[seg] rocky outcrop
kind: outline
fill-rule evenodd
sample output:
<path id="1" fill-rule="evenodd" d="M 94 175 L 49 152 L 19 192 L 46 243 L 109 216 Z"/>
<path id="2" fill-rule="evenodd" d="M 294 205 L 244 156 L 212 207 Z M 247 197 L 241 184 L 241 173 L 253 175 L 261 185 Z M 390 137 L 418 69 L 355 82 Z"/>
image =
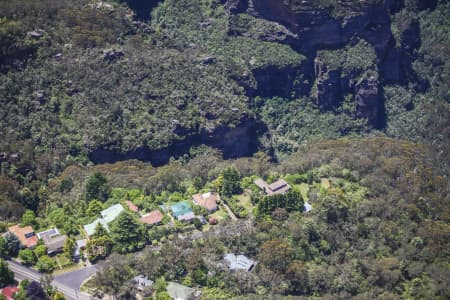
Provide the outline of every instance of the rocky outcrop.
<path id="1" fill-rule="evenodd" d="M 230 0 L 225 2 L 231 14 L 247 13 L 257 18 L 262 18 L 282 25 L 292 34 L 285 34 L 276 41 L 287 44 L 296 50 L 307 56 L 307 60 L 314 66 L 314 70 L 297 70 L 300 74 L 290 71 L 281 73 L 274 69 L 269 72 L 253 71 L 258 87 L 254 94 L 265 96 L 281 95 L 285 96 L 292 92 L 292 73 L 297 77 L 309 78 L 314 77 L 308 82 L 315 82 L 313 94 L 319 107 L 326 110 L 338 107 L 346 94 L 351 94 L 355 102 L 354 116 L 360 118 L 367 118 L 370 123 L 376 126 L 383 110 L 382 98 L 380 94 L 378 79 L 379 75 L 385 82 L 404 82 L 404 73 L 410 63 L 405 57 L 405 52 L 415 48 L 421 43 L 416 39 L 419 35 L 417 24 L 413 24 L 402 32 L 402 38 L 404 42 L 401 47 L 397 49 L 391 30 L 391 22 L 390 13 L 397 12 L 402 8 L 403 4 L 398 1 L 363 1 L 348 3 L 344 1 L 337 1 L 334 8 L 323 8 L 317 1 L 311 0 L 299 1 L 289 5 L 287 1 L 271 0 Z M 344 72 L 339 68 L 329 68 L 326 63 L 316 59 L 317 50 L 328 49 L 338 49 L 353 43 L 358 40 L 366 40 L 376 52 L 376 67 L 371 69 L 376 76 L 366 75 L 360 70 L 356 72 Z M 299 88 L 302 94 L 313 85 Z M 269 74 L 277 74 L 277 79 L 271 78 Z M 263 34 L 258 39 L 266 40 Z"/>
<path id="2" fill-rule="evenodd" d="M 341 88 L 341 74 L 340 70 L 328 70 L 327 66 L 322 62 L 318 58 L 315 61 L 316 89 L 315 92 L 315 97 L 317 101 L 317 105 L 323 109 L 331 109 L 339 105 L 341 101 L 342 97 Z"/>
<path id="3" fill-rule="evenodd" d="M 121 152 L 113 145 L 106 145 L 92 148 L 89 152 L 89 159 L 95 163 L 111 163 L 117 161 L 131 159 L 137 159 L 150 162 L 155 166 L 159 166 L 167 163 L 171 157 L 179 157 L 186 153 L 189 153 L 189 149 L 193 146 L 204 144 L 220 150 L 225 159 L 233 158 L 250 155 L 256 151 L 257 147 L 257 140 L 256 136 L 257 124 L 254 119 L 244 118 L 239 126 L 232 128 L 224 126 L 216 128 L 212 130 L 203 130 L 198 134 L 187 134 L 187 137 L 182 140 L 175 140 L 167 147 L 156 149 L 151 149 L 147 147 L 141 147 L 125 153 Z"/>
<path id="4" fill-rule="evenodd" d="M 307 66 L 301 65 L 297 67 L 287 66 L 282 67 L 270 66 L 253 70 L 253 75 L 257 83 L 257 88 L 254 93 L 254 95 L 265 97 L 272 97 L 276 96 L 288 98 L 295 96 L 303 95 L 308 93 L 310 87 L 301 80 L 303 77 Z"/>
<path id="5" fill-rule="evenodd" d="M 367 78 L 356 84 L 355 89 L 356 116 L 360 118 L 367 118 L 370 123 L 374 125 L 378 125 L 379 121 L 380 114 L 382 110 L 382 103 L 381 98 L 379 93 L 378 82 L 374 76 L 370 76 L 372 77 Z"/>
<path id="6" fill-rule="evenodd" d="M 256 17 L 266 19 L 286 26 L 296 37 L 295 39 L 290 38 L 285 41 L 303 53 L 310 53 L 322 48 L 329 48 L 342 46 L 347 43 L 353 38 L 357 37 L 365 39 L 372 44 L 380 58 L 383 58 L 392 39 L 392 35 L 390 29 L 390 18 L 387 4 L 374 4 L 358 5 L 351 9 L 347 8 L 348 14 L 333 16 L 328 9 L 320 9 L 317 5 L 317 1 L 309 0 L 302 1 L 295 9 L 287 4 L 283 1 L 275 0 L 229 0 L 228 5 L 230 12 L 238 13 L 246 12 Z"/>

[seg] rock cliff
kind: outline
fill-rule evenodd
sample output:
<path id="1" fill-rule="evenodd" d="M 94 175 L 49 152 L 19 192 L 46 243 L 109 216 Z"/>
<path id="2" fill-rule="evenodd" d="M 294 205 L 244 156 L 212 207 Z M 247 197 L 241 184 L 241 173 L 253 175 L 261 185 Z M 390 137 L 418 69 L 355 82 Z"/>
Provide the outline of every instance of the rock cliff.
<path id="1" fill-rule="evenodd" d="M 317 1 L 308 0 L 300 1 L 256 0 L 228 0 L 226 6 L 233 17 L 243 13 L 249 14 L 254 17 L 278 23 L 286 28 L 289 33 L 277 36 L 279 42 L 288 44 L 294 49 L 307 57 L 300 70 L 288 70 L 277 77 L 282 78 L 283 84 L 270 84 L 277 81 L 269 80 L 269 75 L 264 75 L 264 70 L 254 75 L 263 90 L 272 90 L 276 95 L 285 96 L 287 88 L 283 89 L 284 93 L 277 93 L 281 86 L 287 87 L 289 75 L 296 72 L 312 84 L 307 88 L 296 89 L 302 93 L 308 93 L 308 88 L 314 88 L 312 94 L 315 98 L 317 105 L 324 109 L 333 109 L 338 107 L 345 93 L 351 94 L 355 104 L 355 117 L 366 118 L 375 127 L 382 115 L 382 99 L 378 82 L 403 83 L 408 79 L 403 75 L 412 73 L 411 62 L 408 58 L 408 53 L 420 45 L 420 33 L 417 23 L 411 22 L 401 29 L 401 45 L 397 46 L 391 30 L 391 14 L 400 10 L 403 4 L 398 1 L 338 1 L 333 5 L 323 6 Z M 366 41 L 375 52 L 374 66 L 370 66 L 371 73 L 377 75 L 372 78 L 361 78 L 366 70 L 347 64 L 347 71 L 343 73 L 342 66 L 330 67 L 329 63 L 319 58 L 317 52 L 323 50 L 332 51 L 342 49 L 347 46 L 356 44 L 360 40 Z M 433 4 L 425 5 L 425 1 L 418 1 L 418 9 L 431 8 Z M 232 33 L 246 35 L 244 31 Z M 351 53 L 351 55 L 364 55 L 364 53 Z M 257 38 L 264 40 L 266 36 L 262 35 Z"/>
<path id="2" fill-rule="evenodd" d="M 114 145 L 108 146 L 96 147 L 90 151 L 89 156 L 90 160 L 95 163 L 108 163 L 121 160 L 134 159 L 151 162 L 155 166 L 159 166 L 168 163 L 171 157 L 179 157 L 188 152 L 192 146 L 204 144 L 220 150 L 226 159 L 249 155 L 255 152 L 257 148 L 257 140 L 256 135 L 257 127 L 257 122 L 250 118 L 244 117 L 240 125 L 233 128 L 224 126 L 216 128 L 210 131 L 206 130 L 202 130 L 199 134 L 189 135 L 182 140 L 175 140 L 168 147 L 157 149 L 151 149 L 147 147 L 140 147 L 128 152 L 119 152 Z"/>

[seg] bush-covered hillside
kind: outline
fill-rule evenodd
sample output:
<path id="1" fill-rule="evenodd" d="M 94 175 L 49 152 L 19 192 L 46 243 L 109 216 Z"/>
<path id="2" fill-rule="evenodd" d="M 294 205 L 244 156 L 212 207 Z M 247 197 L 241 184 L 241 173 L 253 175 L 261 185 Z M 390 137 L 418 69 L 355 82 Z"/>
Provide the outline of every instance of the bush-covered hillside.
<path id="1" fill-rule="evenodd" d="M 423 158 L 436 176 L 447 179 L 449 167 L 450 63 L 449 55 L 450 5 L 444 1 L 313 1 L 179 0 L 149 1 L 143 6 L 135 1 L 0 0 L 0 221 L 19 220 L 26 208 L 45 219 L 52 208 L 66 205 L 67 213 L 76 214 L 67 203 L 85 200 L 82 195 L 86 177 L 92 175 L 85 168 L 109 168 L 92 164 L 137 159 L 160 165 L 179 159 L 157 171 L 144 163 L 123 163 L 124 175 L 112 175 L 116 188 L 135 188 L 148 194 L 175 190 L 177 185 L 192 172 L 203 184 L 216 178 L 226 164 L 220 157 L 233 158 L 254 155 L 247 161 L 244 157 L 238 160 L 247 175 L 266 173 L 268 161 L 296 163 L 295 153 L 325 139 L 346 137 L 388 137 L 428 146 Z M 394 209 L 405 201 L 420 201 L 402 195 L 415 187 L 417 175 L 402 173 L 403 157 L 386 162 L 393 178 L 402 178 L 402 190 L 395 196 Z M 419 192 L 430 193 L 430 198 L 422 197 L 420 210 L 441 206 L 446 194 L 434 194 L 434 188 L 420 185 Z M 420 287 L 440 285 L 413 272 L 414 278 L 403 272 L 397 288 L 420 276 Z M 373 185 L 386 183 L 374 176 L 369 187 L 360 177 L 356 181 L 370 190 Z M 230 206 L 237 206 L 242 215 L 246 214 L 236 199 L 229 199 Z M 325 293 L 334 293 L 339 280 L 334 278 L 333 287 L 324 288 Z M 414 221 L 420 224 L 426 219 L 437 220 L 431 213 Z M 374 257 L 381 260 L 385 252 L 377 247 Z M 390 252 L 401 263 L 398 247 Z M 337 244 L 336 249 L 351 242 L 345 238 Z M 345 292 L 354 295 L 364 292 L 357 289 Z M 360 152 L 361 162 L 371 154 Z M 147 176 L 135 180 L 136 171 Z M 372 201 L 389 201 L 377 195 Z M 350 215 L 356 219 L 357 212 L 355 208 Z M 367 161 L 380 162 L 375 156 Z M 339 262 L 342 256 L 329 258 Z M 380 154 L 386 145 L 380 143 Z"/>
<path id="2" fill-rule="evenodd" d="M 182 227 L 149 229 L 153 245 L 137 255 L 119 256 L 113 254 L 90 284 L 92 291 L 104 292 L 124 298 L 133 296 L 134 291 L 128 280 L 138 274 L 143 274 L 156 282 L 153 290 L 155 297 L 162 297 L 168 282 L 175 281 L 202 291 L 200 299 L 289 299 L 293 296 L 303 299 L 445 299 L 449 297 L 447 283 L 449 279 L 448 264 L 449 230 L 448 183 L 445 178 L 435 175 L 426 155 L 427 147 L 403 141 L 381 138 L 359 140 L 353 139 L 327 140 L 306 146 L 277 165 L 270 165 L 257 158 L 251 160 L 243 159 L 225 163 L 209 155 L 208 165 L 205 156 L 194 159 L 182 166 L 178 162 L 154 170 L 148 181 L 152 191 L 156 191 L 155 180 L 165 180 L 170 188 L 162 193 L 156 192 L 144 202 L 130 190 L 127 196 L 144 208 L 147 203 L 173 201 L 188 199 L 198 186 L 205 191 L 216 185 L 217 167 L 234 166 L 241 176 L 240 185 L 245 193 L 233 196 L 238 206 L 253 207 L 243 220 L 221 219 L 218 226 L 199 232 L 191 233 Z M 263 175 L 269 181 L 281 177 L 290 183 L 301 195 L 299 202 L 307 201 L 314 208 L 308 212 L 300 212 L 276 202 L 271 213 L 259 208 L 265 199 L 259 197 L 259 190 L 251 183 L 256 175 Z M 245 255 L 259 262 L 250 272 L 228 270 L 223 259 L 224 255 L 231 252 Z M 118 178 L 119 165 L 101 166 L 111 179 Z M 252 194 L 251 203 L 243 204 L 247 194 Z M 197 185 L 200 177 L 203 184 Z"/>

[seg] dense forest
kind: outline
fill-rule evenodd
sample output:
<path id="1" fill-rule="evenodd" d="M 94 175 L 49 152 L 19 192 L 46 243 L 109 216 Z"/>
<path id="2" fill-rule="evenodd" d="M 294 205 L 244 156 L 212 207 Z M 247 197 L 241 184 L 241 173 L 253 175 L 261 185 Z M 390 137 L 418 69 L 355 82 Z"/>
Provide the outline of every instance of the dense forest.
<path id="1" fill-rule="evenodd" d="M 111 233 L 98 227 L 88 246 L 87 259 L 104 267 L 85 288 L 99 295 L 106 293 L 122 299 L 133 299 L 135 292 L 130 279 L 143 273 L 156 283 L 146 296 L 166 300 L 167 281 L 175 281 L 202 291 L 200 299 L 308 299 L 448 299 L 450 232 L 449 218 L 450 122 L 450 4 L 443 0 L 367 0 L 363 1 L 227 0 L 101 1 L 82 0 L 0 1 L 0 233 L 13 224 L 31 225 L 35 231 L 56 227 L 70 238 L 60 258 L 69 264 L 74 241 L 83 236 L 82 226 L 95 220 L 103 209 L 130 199 L 143 213 L 158 210 L 164 205 L 191 199 L 195 193 L 217 192 L 221 197 L 217 226 L 209 224 L 173 222 L 165 215 L 161 226 L 143 226 L 129 210 L 111 225 Z M 0 255 L 18 257 L 23 263 L 50 274 L 58 265 L 41 249 L 20 249 L 17 239 L 0 238 Z M 223 265 L 223 255 L 232 252 L 246 255 L 258 262 L 251 272 L 229 272 Z M 282 196 L 262 196 L 254 182 L 259 176 L 270 183 L 283 178 L 293 189 Z M 222 208 L 227 205 L 239 220 L 233 221 Z M 208 212 L 195 207 L 195 213 L 208 219 Z M 302 212 L 305 202 L 312 204 L 312 212 Z"/>

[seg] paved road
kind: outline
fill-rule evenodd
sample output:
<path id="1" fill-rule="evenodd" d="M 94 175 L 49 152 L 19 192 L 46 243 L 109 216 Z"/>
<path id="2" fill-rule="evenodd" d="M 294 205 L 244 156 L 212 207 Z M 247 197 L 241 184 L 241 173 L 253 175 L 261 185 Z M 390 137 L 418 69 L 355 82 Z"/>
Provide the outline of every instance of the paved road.
<path id="1" fill-rule="evenodd" d="M 80 289 L 82 283 L 91 276 L 96 273 L 97 270 L 95 266 L 90 266 L 75 271 L 62 274 L 54 277 L 54 280 L 59 283 L 65 285 L 70 288 L 78 290 Z"/>
<path id="2" fill-rule="evenodd" d="M 84 269 L 56 276 L 52 282 L 52 286 L 65 295 L 68 300 L 90 300 L 91 298 L 89 294 L 83 293 L 79 290 L 82 281 L 83 281 L 96 272 L 95 267 L 88 267 L 86 272 L 80 272 L 78 275 L 77 272 L 84 270 Z M 17 280 L 21 280 L 28 279 L 28 280 L 40 282 L 43 275 L 40 273 L 11 260 L 7 260 L 8 265 L 10 270 L 14 272 L 15 277 Z M 67 285 L 67 281 L 70 277 L 75 282 L 69 286 Z M 78 285 L 78 281 L 82 279 L 77 277 L 82 275 L 86 276 Z M 62 276 L 65 276 L 62 281 L 61 282 L 58 278 Z M 75 272 L 75 275 L 71 276 L 69 275 Z M 78 286 L 75 289 L 74 286 Z"/>

